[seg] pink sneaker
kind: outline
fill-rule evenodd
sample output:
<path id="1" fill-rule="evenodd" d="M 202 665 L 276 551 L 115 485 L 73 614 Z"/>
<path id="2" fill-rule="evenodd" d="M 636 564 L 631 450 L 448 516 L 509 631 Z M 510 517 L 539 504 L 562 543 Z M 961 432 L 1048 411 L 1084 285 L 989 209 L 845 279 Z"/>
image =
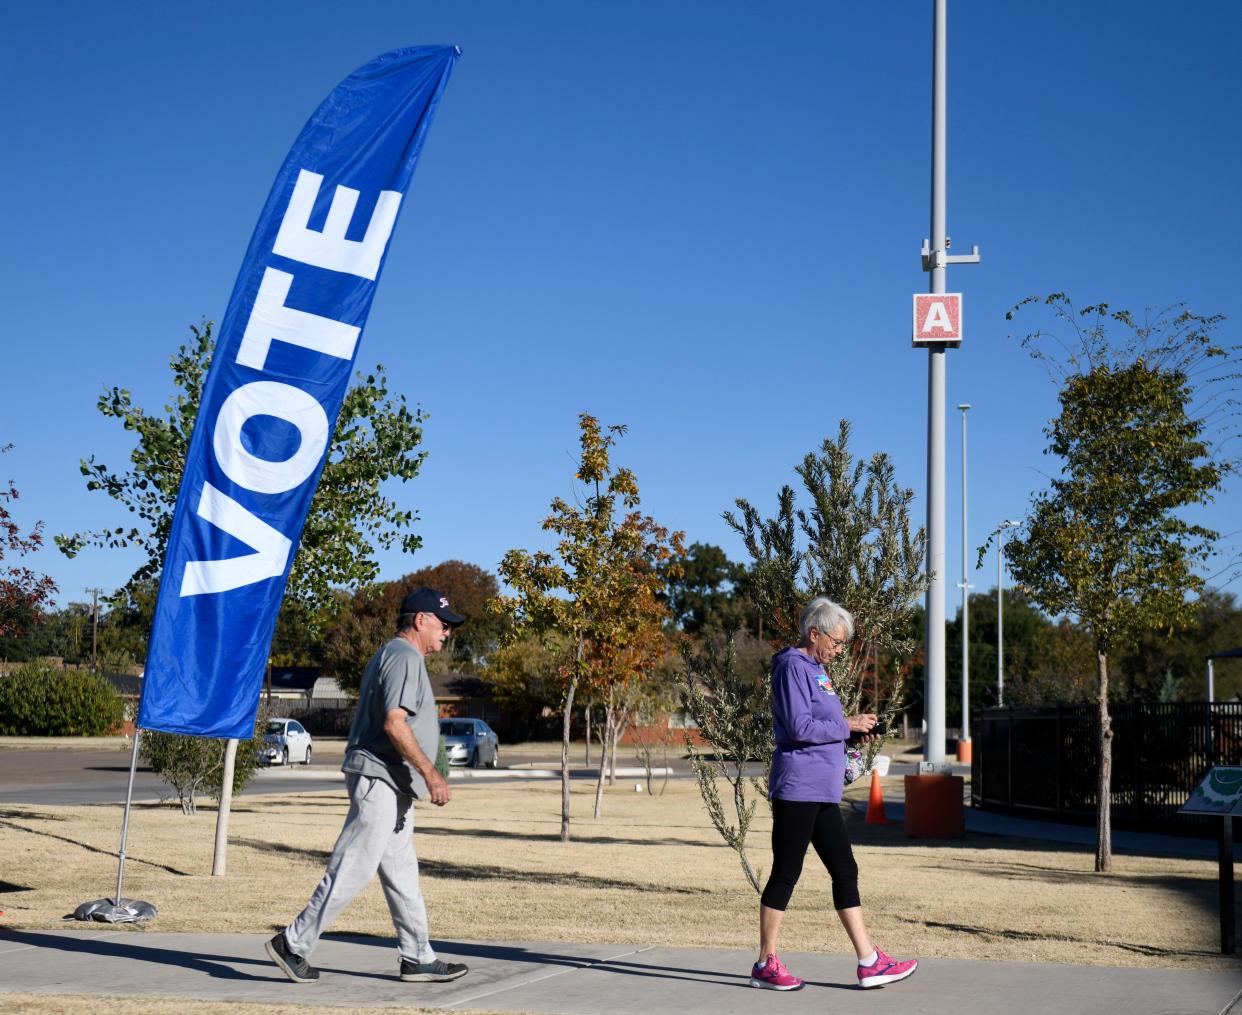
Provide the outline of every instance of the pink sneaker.
<path id="1" fill-rule="evenodd" d="M 753 966 L 750 981 L 752 987 L 785 991 L 801 989 L 804 984 L 803 980 L 792 975 L 775 954 L 769 954 L 765 963 L 761 966 L 757 963 Z"/>
<path id="2" fill-rule="evenodd" d="M 917 970 L 918 959 L 897 960 L 888 955 L 877 947 L 875 962 L 868 966 L 858 965 L 857 972 L 860 988 L 880 987 L 908 978 Z"/>

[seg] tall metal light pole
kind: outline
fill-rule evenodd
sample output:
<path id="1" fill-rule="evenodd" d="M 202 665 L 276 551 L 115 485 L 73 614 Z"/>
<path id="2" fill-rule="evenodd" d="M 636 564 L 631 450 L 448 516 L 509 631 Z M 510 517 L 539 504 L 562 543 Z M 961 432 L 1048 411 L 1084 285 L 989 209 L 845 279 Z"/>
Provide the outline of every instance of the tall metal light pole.
<path id="1" fill-rule="evenodd" d="M 961 502 L 962 528 L 961 532 L 962 576 L 959 586 L 961 590 L 961 634 L 962 646 L 961 669 L 962 684 L 961 699 L 961 727 L 957 754 L 959 762 L 968 763 L 972 760 L 969 703 L 969 638 L 968 605 L 969 591 L 973 586 L 969 583 L 968 556 L 967 493 L 967 413 L 971 407 L 969 403 L 962 403 L 957 406 L 961 413 Z"/>
<path id="2" fill-rule="evenodd" d="M 998 696 L 997 703 L 999 708 L 1004 705 L 1004 664 L 1003 641 L 1003 550 L 1005 529 L 1019 526 L 1020 523 L 1012 520 L 1005 520 L 1001 525 L 998 531 L 997 623 L 998 627 L 997 640 L 997 684 Z"/>
<path id="3" fill-rule="evenodd" d="M 927 570 L 931 578 L 926 596 L 925 659 L 925 726 L 924 761 L 942 769 L 945 762 L 945 401 L 946 343 L 928 344 L 928 397 Z M 947 0 L 934 0 L 933 61 L 931 229 L 930 243 L 925 241 L 922 256 L 924 270 L 930 273 L 930 293 L 945 294 L 948 263 L 978 263 L 977 247 L 971 255 L 948 255 L 947 216 Z"/>

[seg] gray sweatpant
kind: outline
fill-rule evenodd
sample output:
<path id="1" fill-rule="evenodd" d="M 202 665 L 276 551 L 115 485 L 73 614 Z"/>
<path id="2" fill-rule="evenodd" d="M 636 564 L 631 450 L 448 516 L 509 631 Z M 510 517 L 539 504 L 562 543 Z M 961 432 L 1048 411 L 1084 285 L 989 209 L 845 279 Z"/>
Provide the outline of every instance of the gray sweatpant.
<path id="1" fill-rule="evenodd" d="M 324 931 L 367 886 L 377 871 L 397 934 L 400 957 L 413 962 L 430 963 L 437 958 L 429 942 L 426 912 L 420 888 L 418 864 L 412 841 L 413 798 L 398 793 L 384 780 L 346 773 L 346 784 L 350 799 L 349 811 L 322 879 L 303 910 L 284 931 L 289 950 L 308 959 Z"/>

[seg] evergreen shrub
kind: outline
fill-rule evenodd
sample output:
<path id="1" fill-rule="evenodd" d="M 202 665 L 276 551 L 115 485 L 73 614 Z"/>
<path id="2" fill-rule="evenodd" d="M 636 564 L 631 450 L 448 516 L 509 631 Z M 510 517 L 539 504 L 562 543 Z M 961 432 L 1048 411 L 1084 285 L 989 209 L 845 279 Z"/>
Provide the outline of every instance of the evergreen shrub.
<path id="1" fill-rule="evenodd" d="M 96 736 L 105 734 L 121 726 L 124 714 L 122 698 L 104 677 L 81 670 L 62 670 L 47 662 L 34 661 L 25 664 L 8 677 L 0 678 L 0 735 L 19 736 Z"/>

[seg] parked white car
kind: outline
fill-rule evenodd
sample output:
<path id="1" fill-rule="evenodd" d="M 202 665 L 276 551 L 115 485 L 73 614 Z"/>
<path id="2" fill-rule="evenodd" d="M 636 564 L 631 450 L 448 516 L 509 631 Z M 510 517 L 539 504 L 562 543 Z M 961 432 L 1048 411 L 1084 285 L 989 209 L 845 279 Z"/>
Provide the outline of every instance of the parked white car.
<path id="1" fill-rule="evenodd" d="M 311 762 L 313 749 L 311 736 L 297 720 L 286 718 L 271 718 L 263 735 L 263 744 L 260 750 L 260 762 L 264 764 L 275 764 L 288 765 L 296 761 L 309 766 Z"/>

